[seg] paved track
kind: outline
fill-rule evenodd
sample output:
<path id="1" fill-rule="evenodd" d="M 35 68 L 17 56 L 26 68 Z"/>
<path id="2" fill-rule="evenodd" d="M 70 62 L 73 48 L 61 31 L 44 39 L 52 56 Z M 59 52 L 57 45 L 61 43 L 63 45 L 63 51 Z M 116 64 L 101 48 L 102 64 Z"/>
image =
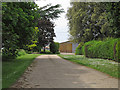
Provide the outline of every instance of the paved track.
<path id="1" fill-rule="evenodd" d="M 42 55 L 38 57 L 37 57 L 32 64 L 24 74 L 12 87 L 15 88 L 49 88 L 117 88 L 118 86 L 118 80 L 109 76 L 105 74 L 90 68 L 87 68 L 87 67 L 72 63 L 72 62 L 65 60 L 56 55 Z"/>

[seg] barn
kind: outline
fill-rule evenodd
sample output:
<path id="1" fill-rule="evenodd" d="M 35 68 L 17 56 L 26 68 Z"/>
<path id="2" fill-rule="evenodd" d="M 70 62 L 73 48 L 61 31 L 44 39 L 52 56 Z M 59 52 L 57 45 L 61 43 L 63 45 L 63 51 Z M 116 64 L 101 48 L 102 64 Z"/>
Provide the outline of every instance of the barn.
<path id="1" fill-rule="evenodd" d="M 59 47 L 60 52 L 69 53 L 75 53 L 75 50 L 78 45 L 78 43 L 74 43 L 70 41 L 68 41 L 60 43 L 60 49 Z"/>

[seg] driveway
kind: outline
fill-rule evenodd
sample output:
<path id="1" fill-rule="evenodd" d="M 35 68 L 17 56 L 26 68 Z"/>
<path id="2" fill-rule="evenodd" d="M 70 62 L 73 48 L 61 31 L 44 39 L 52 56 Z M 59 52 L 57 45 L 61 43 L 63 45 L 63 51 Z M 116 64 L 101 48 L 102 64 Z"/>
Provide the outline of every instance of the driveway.
<path id="1" fill-rule="evenodd" d="M 75 53 L 61 53 L 59 54 L 68 55 L 75 55 Z"/>
<path id="2" fill-rule="evenodd" d="M 107 75 L 103 73 L 87 67 L 81 65 L 75 64 L 69 61 L 63 59 L 56 55 L 41 55 L 36 58 L 30 67 L 26 70 L 24 74 L 12 87 L 13 88 L 118 88 L 118 80 Z"/>

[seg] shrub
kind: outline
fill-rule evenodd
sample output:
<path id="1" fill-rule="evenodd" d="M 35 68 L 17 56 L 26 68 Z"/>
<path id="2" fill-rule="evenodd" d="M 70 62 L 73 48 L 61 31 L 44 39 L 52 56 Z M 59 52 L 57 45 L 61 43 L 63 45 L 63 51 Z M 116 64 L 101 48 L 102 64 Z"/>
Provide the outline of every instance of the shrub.
<path id="1" fill-rule="evenodd" d="M 96 40 L 92 41 L 86 42 L 82 48 L 83 51 L 85 56 L 87 57 L 96 58 L 102 58 L 106 59 L 119 60 L 120 58 L 119 53 L 120 55 L 120 48 L 119 43 L 120 39 L 106 39 L 108 40 L 100 41 L 94 41 Z"/>
<path id="2" fill-rule="evenodd" d="M 26 54 L 26 53 L 24 49 L 19 49 L 18 52 L 18 54 L 16 55 L 21 56 Z"/>
<path id="3" fill-rule="evenodd" d="M 51 51 L 54 55 L 55 53 L 58 54 L 59 52 L 59 43 L 57 42 L 52 42 L 50 45 L 50 53 Z"/>
<path id="4" fill-rule="evenodd" d="M 2 51 L 2 59 L 3 61 L 10 60 L 16 58 L 18 53 L 17 49 L 13 49 L 9 48 L 9 49 L 4 48 Z"/>
<path id="5" fill-rule="evenodd" d="M 33 51 L 31 50 L 25 50 L 27 54 L 32 54 Z"/>
<path id="6" fill-rule="evenodd" d="M 80 42 L 80 43 L 76 49 L 75 51 L 75 55 L 82 55 L 82 47 L 84 44 L 84 42 Z"/>

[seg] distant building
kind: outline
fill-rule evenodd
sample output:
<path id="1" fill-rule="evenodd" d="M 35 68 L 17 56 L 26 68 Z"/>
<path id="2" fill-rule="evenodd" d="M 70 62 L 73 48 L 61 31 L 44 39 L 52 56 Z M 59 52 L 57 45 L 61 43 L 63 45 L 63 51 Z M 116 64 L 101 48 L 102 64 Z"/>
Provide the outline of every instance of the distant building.
<path id="1" fill-rule="evenodd" d="M 74 43 L 70 41 L 68 41 L 60 43 L 60 49 L 59 47 L 60 52 L 69 53 L 75 53 L 75 51 L 77 47 L 79 44 L 78 43 Z"/>

